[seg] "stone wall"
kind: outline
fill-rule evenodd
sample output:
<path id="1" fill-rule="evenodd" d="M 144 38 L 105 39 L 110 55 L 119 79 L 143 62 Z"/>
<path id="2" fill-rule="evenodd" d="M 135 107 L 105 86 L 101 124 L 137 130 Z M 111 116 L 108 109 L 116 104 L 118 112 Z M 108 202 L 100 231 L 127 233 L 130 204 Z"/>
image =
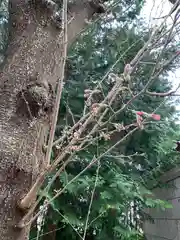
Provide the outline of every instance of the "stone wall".
<path id="1" fill-rule="evenodd" d="M 156 198 L 168 201 L 171 205 L 172 203 L 173 208 L 164 210 L 158 209 L 150 209 L 146 210 L 147 213 L 151 215 L 154 220 L 154 223 L 147 221 L 144 222 L 144 230 L 147 240 L 180 240 L 180 169 L 176 168 L 168 172 L 164 175 L 162 176 L 160 180 L 164 183 L 165 187 L 161 188 L 157 188 L 153 190 L 153 194 L 154 193 Z"/>

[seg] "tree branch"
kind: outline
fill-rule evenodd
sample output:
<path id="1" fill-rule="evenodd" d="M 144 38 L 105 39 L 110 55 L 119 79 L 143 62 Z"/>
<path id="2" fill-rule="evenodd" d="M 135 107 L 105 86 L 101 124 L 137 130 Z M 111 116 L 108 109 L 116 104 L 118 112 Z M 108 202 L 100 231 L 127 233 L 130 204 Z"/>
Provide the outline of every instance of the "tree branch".
<path id="1" fill-rule="evenodd" d="M 55 196 L 54 196 L 48 201 L 47 202 L 44 206 L 44 207 L 49 206 L 50 203 L 52 202 L 63 193 L 66 188 L 80 176 L 88 169 L 93 165 L 99 161 L 99 160 L 110 152 L 121 143 L 123 142 L 131 135 L 136 131 L 137 131 L 138 127 L 136 127 L 133 129 L 123 137 L 123 138 L 118 141 L 106 151 L 96 158 L 93 158 L 91 162 L 77 175 L 71 180 L 70 180 L 64 188 L 56 192 Z M 22 228 L 29 225 L 30 224 L 36 219 L 43 210 L 44 209 L 40 209 L 28 222 L 24 221 L 27 220 L 27 217 L 23 218 L 19 223 L 19 227 Z"/>
<path id="2" fill-rule="evenodd" d="M 146 93 L 152 96 L 166 97 L 169 96 L 180 96 L 180 94 L 176 94 L 177 91 L 180 87 L 180 83 L 175 90 L 171 90 L 167 92 L 163 93 L 153 92 L 151 92 L 147 90 Z"/>
<path id="3" fill-rule="evenodd" d="M 52 150 L 54 137 L 56 126 L 58 115 L 60 102 L 62 93 L 64 76 L 66 59 L 67 55 L 67 46 L 68 42 L 67 33 L 67 20 L 68 22 L 67 15 L 67 0 L 64 0 L 63 3 L 62 20 L 63 38 L 63 49 L 62 60 L 60 65 L 59 76 L 60 74 L 60 79 L 58 83 L 56 99 L 54 109 L 53 117 L 51 125 L 50 133 L 47 149 L 45 160 L 48 166 L 50 163 L 51 152 Z"/>

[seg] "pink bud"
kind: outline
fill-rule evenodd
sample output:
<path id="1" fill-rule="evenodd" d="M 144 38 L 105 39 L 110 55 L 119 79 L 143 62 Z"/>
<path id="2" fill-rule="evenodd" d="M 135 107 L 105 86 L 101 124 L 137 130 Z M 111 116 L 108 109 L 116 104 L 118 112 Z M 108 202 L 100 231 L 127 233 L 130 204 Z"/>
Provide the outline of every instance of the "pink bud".
<path id="1" fill-rule="evenodd" d="M 144 114 L 144 112 L 142 111 L 137 111 L 136 114 L 140 116 L 143 116 Z"/>
<path id="2" fill-rule="evenodd" d="M 155 113 L 151 114 L 151 117 L 155 120 L 159 121 L 161 118 L 162 117 L 158 114 L 153 114 Z"/>

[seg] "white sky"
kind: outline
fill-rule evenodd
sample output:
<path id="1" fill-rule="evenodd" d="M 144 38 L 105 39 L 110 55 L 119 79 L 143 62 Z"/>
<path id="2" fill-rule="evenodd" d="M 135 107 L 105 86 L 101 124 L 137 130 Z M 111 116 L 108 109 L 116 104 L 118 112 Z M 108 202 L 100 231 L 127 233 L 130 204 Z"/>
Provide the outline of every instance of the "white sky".
<path id="1" fill-rule="evenodd" d="M 162 19 L 157 19 L 158 18 L 164 16 L 168 14 L 173 5 L 167 0 L 146 0 L 146 3 L 142 10 L 141 14 L 147 21 L 149 25 L 149 27 L 154 25 L 158 25 L 164 20 Z M 180 83 L 180 69 L 178 70 L 177 68 L 176 72 L 172 73 L 174 72 L 169 73 L 169 80 L 173 82 L 174 88 Z M 172 21 L 172 19 L 170 17 L 167 22 L 171 23 Z M 180 43 L 180 36 L 177 36 L 177 41 L 179 41 Z M 180 105 L 176 108 L 180 110 Z M 180 90 L 178 90 L 178 93 L 180 93 Z M 155 19 L 153 18 L 157 18 Z"/>
<path id="2" fill-rule="evenodd" d="M 153 23 L 158 23 L 158 21 L 163 21 L 161 20 L 153 20 L 153 18 L 157 18 L 165 15 L 169 12 L 172 7 L 172 4 L 167 0 L 146 0 L 146 2 L 145 6 L 144 6 L 142 11 L 142 15 L 147 18 L 148 22 Z"/>

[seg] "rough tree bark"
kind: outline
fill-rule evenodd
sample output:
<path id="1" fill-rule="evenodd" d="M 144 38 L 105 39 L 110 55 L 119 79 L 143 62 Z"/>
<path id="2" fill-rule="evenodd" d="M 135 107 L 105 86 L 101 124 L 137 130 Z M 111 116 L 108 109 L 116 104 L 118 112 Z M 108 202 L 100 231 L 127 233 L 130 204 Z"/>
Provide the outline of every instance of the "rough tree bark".
<path id="1" fill-rule="evenodd" d="M 49 123 L 48 118 L 42 117 L 33 118 L 37 113 L 33 104 L 31 110 L 35 111 L 31 115 L 26 111 L 20 100 L 20 95 L 22 98 L 22 89 L 27 89 L 28 84 L 33 81 L 29 76 L 33 75 L 37 71 L 41 80 L 48 80 L 52 87 L 56 84 L 59 74 L 59 65 L 61 58 L 61 42 L 59 36 L 60 31 L 53 27 L 49 22 L 48 11 L 39 2 L 35 7 L 24 0 L 11 0 L 10 4 L 11 20 L 10 42 L 5 63 L 1 68 L 0 89 L 0 235 L 2 240 L 23 240 L 28 239 L 30 225 L 23 229 L 14 228 L 25 214 L 17 208 L 17 202 L 26 194 L 33 184 L 39 174 L 43 169 L 46 164 L 43 161 L 44 157 L 42 149 L 43 144 L 47 135 Z M 68 25 L 68 44 L 70 45 L 81 31 L 86 25 L 85 19 L 90 19 L 97 9 L 86 0 L 76 0 L 71 9 L 71 13 L 73 13 L 73 17 Z M 47 85 L 40 84 L 38 88 L 48 95 L 49 89 Z M 36 86 L 36 82 L 32 83 Z"/>

